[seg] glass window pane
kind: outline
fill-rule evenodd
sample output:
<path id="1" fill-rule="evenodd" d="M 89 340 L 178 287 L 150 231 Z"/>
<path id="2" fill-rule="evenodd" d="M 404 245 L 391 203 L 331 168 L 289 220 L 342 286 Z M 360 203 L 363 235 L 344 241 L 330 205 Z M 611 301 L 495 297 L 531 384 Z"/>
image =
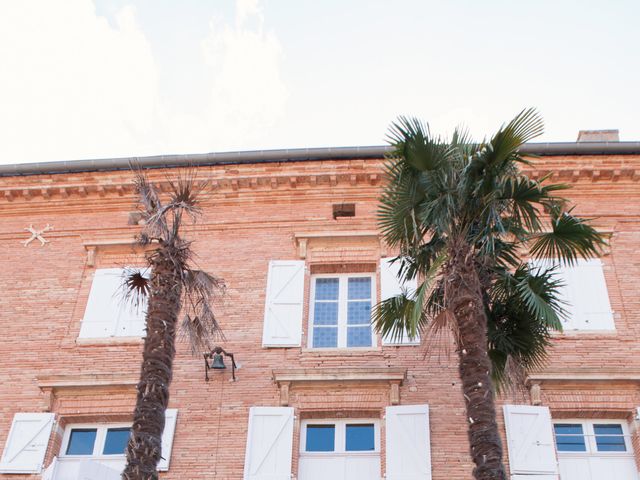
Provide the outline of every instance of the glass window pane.
<path id="1" fill-rule="evenodd" d="M 335 450 L 335 426 L 330 424 L 324 425 L 307 425 L 306 432 L 306 451 L 311 452 L 330 452 Z"/>
<path id="2" fill-rule="evenodd" d="M 347 347 L 365 347 L 372 346 L 372 342 L 371 327 L 367 325 L 363 327 L 348 327 L 347 338 Z"/>
<path id="3" fill-rule="evenodd" d="M 370 301 L 350 301 L 348 304 L 348 314 L 347 323 L 350 325 L 369 325 L 371 322 L 371 305 Z"/>
<path id="4" fill-rule="evenodd" d="M 339 282 L 339 278 L 317 278 L 315 282 L 315 300 L 338 300 Z"/>
<path id="5" fill-rule="evenodd" d="M 555 424 L 554 428 L 557 450 L 567 452 L 582 452 L 586 451 L 586 447 L 583 432 L 582 425 L 578 424 Z"/>
<path id="6" fill-rule="evenodd" d="M 362 277 L 360 278 L 348 278 L 348 300 L 361 299 L 371 299 L 371 277 Z"/>
<path id="7" fill-rule="evenodd" d="M 619 424 L 602 424 L 598 425 L 594 425 L 594 431 L 596 440 L 597 450 L 604 452 L 622 452 L 626 451 L 626 447 L 623 434 L 622 426 Z"/>
<path id="8" fill-rule="evenodd" d="M 93 453 L 97 430 L 95 429 L 72 429 L 69 440 L 66 452 L 67 455 L 92 455 Z"/>
<path id="9" fill-rule="evenodd" d="M 337 347 L 337 343 L 338 331 L 337 327 L 313 327 L 313 347 L 318 348 L 333 348 Z"/>
<path id="10" fill-rule="evenodd" d="M 106 436 L 103 454 L 108 455 L 123 455 L 125 452 L 126 446 L 128 442 L 130 434 L 130 428 L 118 428 L 116 429 L 108 429 Z"/>
<path id="11" fill-rule="evenodd" d="M 354 424 L 352 425 L 346 425 L 346 451 L 375 451 L 375 428 L 373 424 Z"/>
<path id="12" fill-rule="evenodd" d="M 338 317 L 338 302 L 316 302 L 314 306 L 314 315 L 313 320 L 315 325 L 337 325 Z"/>

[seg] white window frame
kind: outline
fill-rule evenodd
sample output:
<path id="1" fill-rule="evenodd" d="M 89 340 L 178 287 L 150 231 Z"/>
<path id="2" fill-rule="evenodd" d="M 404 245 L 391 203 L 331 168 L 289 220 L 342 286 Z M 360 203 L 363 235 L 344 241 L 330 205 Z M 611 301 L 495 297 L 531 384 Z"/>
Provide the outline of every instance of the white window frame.
<path id="1" fill-rule="evenodd" d="M 66 459 L 83 460 L 81 459 L 102 460 L 125 458 L 127 454 L 110 454 L 96 453 L 103 451 L 106 439 L 107 429 L 132 428 L 132 423 L 124 423 L 90 423 L 70 424 L 66 425 L 60 450 L 59 456 L 61 460 Z M 66 454 L 71 436 L 71 431 L 75 429 L 93 429 L 97 430 L 93 453 L 89 455 L 70 455 Z"/>
<path id="2" fill-rule="evenodd" d="M 300 445 L 300 456 L 319 457 L 354 456 L 380 456 L 381 451 L 380 444 L 380 419 L 360 418 L 353 419 L 311 419 L 303 420 L 301 424 Z M 307 425 L 335 425 L 335 430 L 334 451 L 310 452 L 306 451 Z M 346 451 L 346 425 L 374 424 L 374 451 Z"/>
<path id="3" fill-rule="evenodd" d="M 628 424 L 626 421 L 618 419 L 608 419 L 595 419 L 591 420 L 579 419 L 561 419 L 553 420 L 554 432 L 554 440 L 558 456 L 561 457 L 595 457 L 599 456 L 608 457 L 633 457 L 634 453 Z M 555 431 L 555 424 L 578 424 L 582 426 L 586 450 L 582 452 L 566 451 L 561 451 L 557 449 L 557 443 Z M 597 450 L 596 437 L 594 430 L 594 424 L 613 424 L 622 426 L 622 434 L 624 439 L 626 451 L 622 452 L 610 451 L 601 451 Z"/>
<path id="4" fill-rule="evenodd" d="M 348 279 L 353 278 L 369 278 L 371 281 L 371 309 L 373 309 L 377 302 L 377 296 L 376 275 L 373 273 L 352 273 L 330 274 L 314 274 L 310 276 L 309 316 L 307 342 L 308 348 L 316 350 L 355 349 L 371 349 L 377 347 L 378 339 L 372 324 L 370 321 L 371 335 L 372 342 L 370 346 L 347 347 L 347 330 L 348 326 L 347 322 L 348 306 Z M 316 279 L 321 278 L 339 278 L 338 307 L 338 338 L 336 347 L 313 347 L 313 340 Z"/>

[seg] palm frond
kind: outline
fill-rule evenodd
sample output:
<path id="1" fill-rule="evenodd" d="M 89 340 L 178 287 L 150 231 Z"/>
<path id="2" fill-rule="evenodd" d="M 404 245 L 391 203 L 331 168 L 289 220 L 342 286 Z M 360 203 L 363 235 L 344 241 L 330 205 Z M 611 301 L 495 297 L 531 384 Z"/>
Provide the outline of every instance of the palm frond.
<path id="1" fill-rule="evenodd" d="M 537 259 L 551 258 L 556 259 L 561 263 L 567 265 L 574 265 L 579 257 L 590 258 L 599 256 L 601 249 L 606 243 L 602 235 L 589 224 L 589 220 L 573 216 L 570 212 L 556 212 L 551 213 L 551 231 L 535 235 L 530 251 L 531 255 Z"/>
<path id="2" fill-rule="evenodd" d="M 429 131 L 429 127 L 415 118 L 401 116 L 398 120 L 391 125 L 388 136 L 389 142 L 395 146 L 394 152 L 394 156 L 402 158 L 411 166 L 417 170 L 422 171 L 435 170 L 445 160 L 450 152 L 451 148 L 448 143 L 444 142 L 438 138 L 432 138 Z"/>

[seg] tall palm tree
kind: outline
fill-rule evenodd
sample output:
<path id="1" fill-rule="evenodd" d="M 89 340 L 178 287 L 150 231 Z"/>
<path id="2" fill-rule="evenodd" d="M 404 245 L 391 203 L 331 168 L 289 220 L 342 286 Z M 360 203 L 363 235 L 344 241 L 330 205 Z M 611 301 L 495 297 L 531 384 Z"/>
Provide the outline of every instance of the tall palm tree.
<path id="1" fill-rule="evenodd" d="M 506 480 L 501 441 L 497 427 L 493 385 L 506 385 L 516 373 L 543 365 L 552 330 L 561 330 L 560 320 L 565 313 L 558 293 L 561 285 L 554 277 L 554 269 L 563 264 L 571 265 L 579 258 L 596 256 L 604 241 L 587 221 L 572 215 L 566 200 L 555 194 L 568 186 L 546 183 L 547 177 L 538 181 L 523 174 L 519 167 L 528 163 L 518 148 L 543 132 L 543 122 L 534 109 L 523 111 L 486 142 L 473 143 L 464 132 L 457 130 L 450 141 L 431 135 L 428 128 L 416 119 L 401 118 L 391 126 L 389 137 L 393 150 L 387 165 L 388 183 L 383 192 L 379 209 L 379 224 L 386 242 L 399 250 L 399 279 L 403 281 L 418 278 L 416 292 L 406 292 L 379 303 L 372 322 L 380 333 L 398 338 L 405 329 L 413 338 L 422 330 L 427 336 L 453 330 L 459 362 L 459 373 L 467 413 L 470 453 L 475 466 L 473 474 L 477 480 Z M 546 259 L 546 267 L 534 267 L 527 262 L 527 258 Z"/>
<path id="2" fill-rule="evenodd" d="M 127 463 L 122 476 L 128 480 L 154 480 L 158 478 L 157 464 L 161 457 L 161 440 L 165 422 L 165 413 L 168 403 L 179 316 L 183 315 L 182 327 L 194 353 L 211 348 L 211 342 L 221 335 L 212 307 L 213 296 L 224 287 L 222 281 L 204 272 L 191 267 L 192 252 L 191 242 L 184 239 L 181 231 L 188 220 L 195 223 L 201 212 L 197 198 L 206 185 L 197 183 L 194 171 L 189 171 L 180 175 L 177 181 L 171 182 L 167 201 L 163 204 L 156 188 L 140 170 L 135 175 L 135 185 L 144 220 L 143 230 L 137 241 L 144 246 L 155 245 L 146 256 L 151 276 L 134 271 L 127 275 L 124 284 L 126 299 L 138 306 L 144 301 L 148 306 L 146 316 L 146 334 L 131 436 L 126 450 Z"/>

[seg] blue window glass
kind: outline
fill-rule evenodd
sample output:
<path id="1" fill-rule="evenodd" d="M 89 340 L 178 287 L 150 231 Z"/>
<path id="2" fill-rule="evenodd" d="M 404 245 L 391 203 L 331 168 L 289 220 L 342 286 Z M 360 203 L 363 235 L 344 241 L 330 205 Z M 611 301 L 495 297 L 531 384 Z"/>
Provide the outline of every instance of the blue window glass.
<path id="1" fill-rule="evenodd" d="M 375 451 L 375 429 L 373 424 L 353 424 L 351 425 L 346 425 L 346 451 Z"/>
<path id="2" fill-rule="evenodd" d="M 594 427 L 594 432 L 598 451 L 605 452 L 622 452 L 626 451 L 626 447 L 622 427 L 620 424 L 596 424 Z"/>
<path id="3" fill-rule="evenodd" d="M 315 300 L 331 300 L 338 301 L 339 283 L 339 278 L 317 278 L 315 285 Z"/>
<path id="4" fill-rule="evenodd" d="M 337 325 L 338 321 L 338 302 L 316 302 L 314 308 L 314 317 L 313 317 L 315 325 Z"/>
<path id="5" fill-rule="evenodd" d="M 350 325 L 369 325 L 371 322 L 371 304 L 368 300 L 366 301 L 350 301 L 348 304 L 348 308 L 347 323 Z"/>
<path id="6" fill-rule="evenodd" d="M 348 300 L 371 299 L 371 278 L 367 277 L 361 278 L 349 278 L 348 283 Z"/>
<path id="7" fill-rule="evenodd" d="M 314 327 L 313 332 L 313 348 L 337 348 L 338 331 L 338 327 Z"/>
<path id="8" fill-rule="evenodd" d="M 67 455 L 92 455 L 96 438 L 97 430 L 95 429 L 72 429 L 69 440 L 66 452 Z"/>
<path id="9" fill-rule="evenodd" d="M 363 327 L 348 327 L 347 336 L 347 347 L 368 347 L 372 345 L 371 327 L 367 325 Z"/>
<path id="10" fill-rule="evenodd" d="M 586 451 L 586 447 L 582 425 L 578 424 L 555 424 L 554 428 L 557 450 L 561 452 L 582 452 Z"/>
<path id="11" fill-rule="evenodd" d="M 103 451 L 103 454 L 108 455 L 121 455 L 125 453 L 126 446 L 128 442 L 130 434 L 130 428 L 116 428 L 114 429 L 108 429 L 106 434 L 105 443 Z"/>
<path id="12" fill-rule="evenodd" d="M 306 432 L 306 451 L 311 452 L 331 452 L 335 450 L 335 425 L 327 424 L 322 425 L 307 425 Z"/>

